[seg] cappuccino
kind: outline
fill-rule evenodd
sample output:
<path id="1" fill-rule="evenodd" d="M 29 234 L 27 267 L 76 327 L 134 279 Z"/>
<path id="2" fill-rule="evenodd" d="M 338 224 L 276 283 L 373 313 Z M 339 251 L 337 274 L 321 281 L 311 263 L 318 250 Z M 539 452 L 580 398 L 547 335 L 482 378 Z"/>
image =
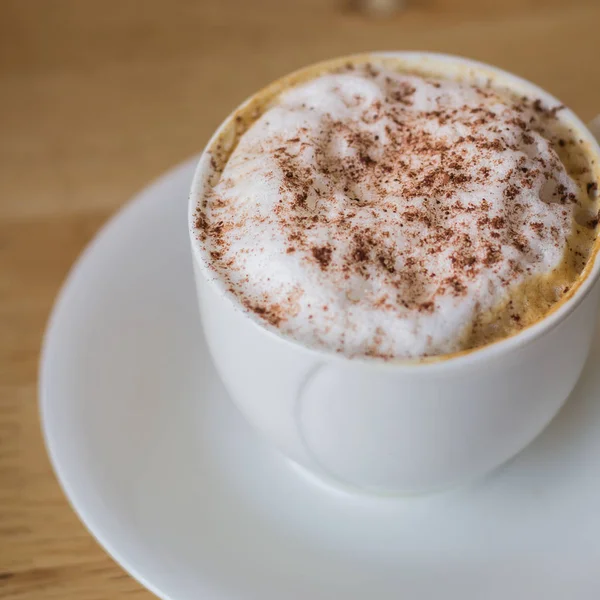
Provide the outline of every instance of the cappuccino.
<path id="1" fill-rule="evenodd" d="M 310 347 L 339 352 L 351 357 L 412 358 L 448 354 L 476 347 L 509 336 L 542 318 L 567 295 L 584 270 L 595 241 L 598 217 L 596 172 L 584 143 L 563 115 L 565 108 L 504 87 L 492 79 L 445 77 L 438 73 L 403 70 L 399 62 L 363 59 L 323 67 L 260 95 L 240 110 L 211 151 L 213 177 L 197 208 L 196 233 L 214 273 L 239 305 L 269 327 Z"/>

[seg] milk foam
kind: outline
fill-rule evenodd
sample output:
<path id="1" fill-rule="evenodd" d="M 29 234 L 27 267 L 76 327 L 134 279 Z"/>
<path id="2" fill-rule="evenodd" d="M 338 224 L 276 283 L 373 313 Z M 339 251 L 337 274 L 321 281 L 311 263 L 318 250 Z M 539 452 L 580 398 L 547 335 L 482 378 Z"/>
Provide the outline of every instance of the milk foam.
<path id="1" fill-rule="evenodd" d="M 553 148 L 544 124 L 553 111 L 527 100 L 514 100 L 492 90 L 454 81 L 428 79 L 381 69 L 357 68 L 344 72 L 327 74 L 287 91 L 243 134 L 201 210 L 205 244 L 218 274 L 246 308 L 269 325 L 309 346 L 326 348 L 352 356 L 414 357 L 459 351 L 466 326 L 480 314 L 502 303 L 515 285 L 529 277 L 550 272 L 560 264 L 572 226 L 578 190 Z"/>

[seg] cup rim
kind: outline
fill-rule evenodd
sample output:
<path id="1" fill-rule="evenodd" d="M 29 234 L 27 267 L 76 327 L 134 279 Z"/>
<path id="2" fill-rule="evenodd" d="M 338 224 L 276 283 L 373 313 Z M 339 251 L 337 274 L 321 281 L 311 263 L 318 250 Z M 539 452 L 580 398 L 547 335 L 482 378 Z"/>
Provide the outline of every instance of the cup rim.
<path id="1" fill-rule="evenodd" d="M 590 257 L 578 279 L 565 298 L 561 299 L 544 317 L 514 334 L 475 348 L 435 356 L 408 358 L 388 358 L 363 356 L 348 356 L 342 353 L 324 348 L 312 347 L 260 321 L 257 316 L 244 309 L 234 293 L 228 291 L 220 278 L 212 274 L 206 252 L 197 236 L 196 219 L 196 209 L 210 165 L 209 152 L 233 118 L 266 90 L 282 81 L 311 70 L 348 60 L 375 58 L 398 58 L 407 62 L 432 61 L 438 64 L 446 62 L 474 69 L 481 74 L 487 72 L 518 88 L 522 88 L 553 104 L 562 104 L 557 98 L 542 88 L 522 77 L 483 62 L 456 55 L 423 51 L 376 51 L 342 56 L 307 65 L 277 79 L 248 97 L 223 120 L 202 151 L 193 176 L 188 204 L 188 226 L 193 258 L 206 282 L 220 297 L 264 334 L 279 342 L 322 360 L 394 370 L 407 370 L 431 373 L 445 369 L 470 366 L 486 359 L 493 359 L 520 349 L 545 335 L 565 320 L 583 301 L 591 291 L 600 276 L 600 234 L 596 237 Z M 588 128 L 570 108 L 564 107 L 563 113 L 600 160 L 600 144 Z"/>

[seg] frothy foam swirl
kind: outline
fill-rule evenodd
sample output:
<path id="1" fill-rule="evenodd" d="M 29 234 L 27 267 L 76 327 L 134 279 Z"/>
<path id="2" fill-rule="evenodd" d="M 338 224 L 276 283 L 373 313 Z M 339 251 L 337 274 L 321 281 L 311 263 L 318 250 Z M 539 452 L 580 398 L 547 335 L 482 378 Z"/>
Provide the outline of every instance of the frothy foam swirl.
<path id="1" fill-rule="evenodd" d="M 448 80 L 435 80 L 369 67 L 324 75 L 284 92 L 243 135 L 227 162 L 219 180 L 205 199 L 198 225 L 218 274 L 247 309 L 272 326 L 309 346 L 329 348 L 352 356 L 415 357 L 460 351 L 466 325 L 504 300 L 513 286 L 534 275 L 549 273 L 561 262 L 571 230 L 578 188 L 565 169 L 544 132 L 543 119 L 549 112 L 525 100 L 517 101 L 491 89 Z"/>

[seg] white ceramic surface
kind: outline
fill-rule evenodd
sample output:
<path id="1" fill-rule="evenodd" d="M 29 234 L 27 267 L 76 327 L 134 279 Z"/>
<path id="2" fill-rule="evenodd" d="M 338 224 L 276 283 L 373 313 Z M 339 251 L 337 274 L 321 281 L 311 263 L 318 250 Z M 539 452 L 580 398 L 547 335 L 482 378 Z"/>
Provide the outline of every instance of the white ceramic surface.
<path id="1" fill-rule="evenodd" d="M 58 299 L 45 339 L 40 385 L 43 428 L 53 465 L 73 507 L 96 538 L 129 572 L 162 598 L 172 600 L 408 600 L 596 600 L 600 587 L 600 369 L 600 332 L 596 327 L 592 355 L 568 403 L 543 434 L 516 459 L 490 477 L 456 491 L 425 497 L 393 500 L 338 493 L 303 477 L 257 436 L 235 410 L 212 366 L 198 319 L 186 225 L 186 200 L 193 169 L 192 161 L 159 180 L 109 223 L 77 263 Z"/>
<path id="2" fill-rule="evenodd" d="M 518 453 L 546 427 L 574 387 L 587 357 L 600 297 L 600 260 L 596 260 L 591 272 L 572 298 L 540 322 L 514 336 L 468 354 L 436 362 L 386 362 L 374 359 L 353 359 L 308 348 L 264 327 L 255 315 L 243 311 L 215 274 L 195 232 L 196 208 L 211 175 L 211 154 L 206 151 L 200 159 L 190 198 L 190 232 L 200 307 L 208 345 L 218 370 L 234 402 L 254 427 L 291 459 L 329 481 L 375 493 L 398 494 L 421 492 L 451 487 L 488 472 Z M 444 73 L 470 74 L 471 80 L 484 82 L 492 75 L 498 84 L 541 100 L 546 106 L 556 106 L 561 102 L 534 85 L 501 70 L 461 58 L 435 54 L 399 52 L 383 54 L 400 59 L 408 66 Z M 569 111 L 563 110 L 588 144 L 599 157 L 600 149 L 589 130 Z M 208 145 L 209 150 L 234 115 L 229 116 Z"/>

